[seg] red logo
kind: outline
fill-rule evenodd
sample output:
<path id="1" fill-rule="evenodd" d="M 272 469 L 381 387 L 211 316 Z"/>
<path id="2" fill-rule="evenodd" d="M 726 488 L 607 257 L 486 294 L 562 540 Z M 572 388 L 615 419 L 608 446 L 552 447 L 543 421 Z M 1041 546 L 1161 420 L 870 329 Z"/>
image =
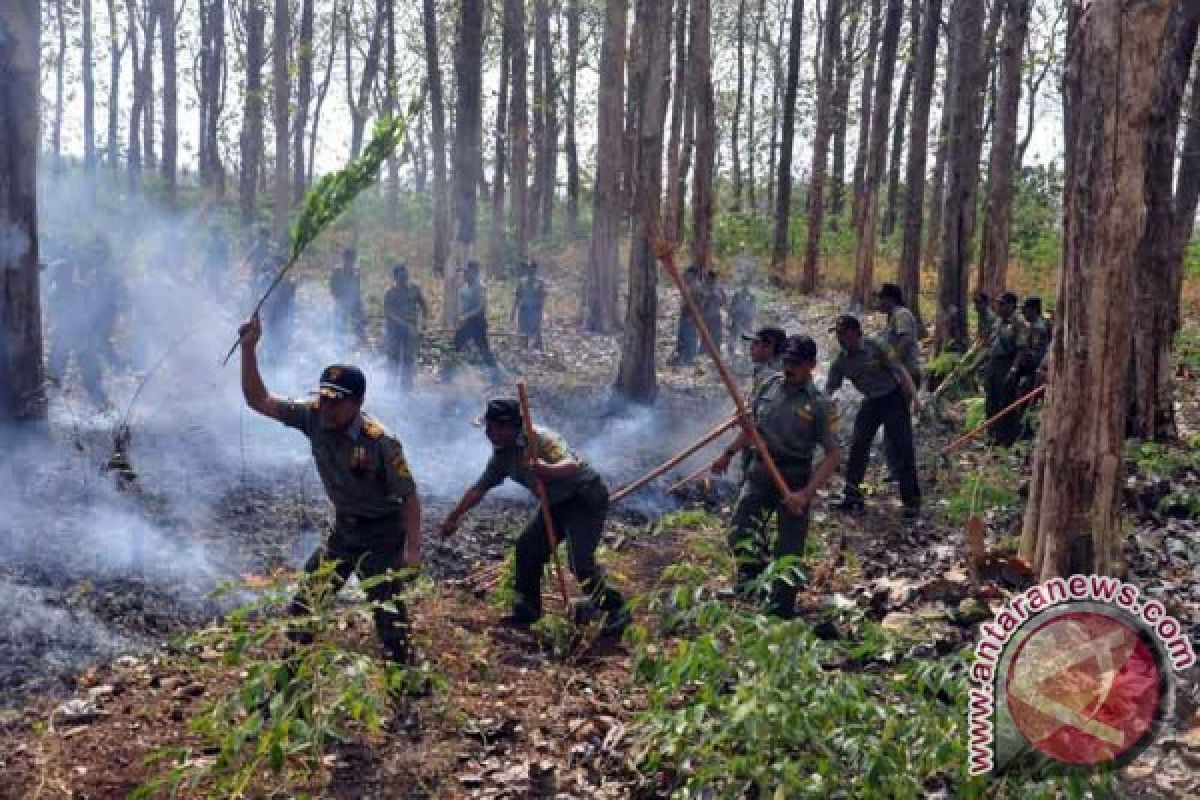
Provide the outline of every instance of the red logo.
<path id="1" fill-rule="evenodd" d="M 1060 761 L 1080 765 L 1091 765 L 1118 759 L 1146 741 L 1154 725 L 1167 678 L 1145 636 L 1118 616 L 1096 611 L 1078 611 L 1061 614 L 1039 625 L 1018 646 L 1009 665 L 1006 683 L 1007 706 L 1022 736 L 1037 750 Z"/>

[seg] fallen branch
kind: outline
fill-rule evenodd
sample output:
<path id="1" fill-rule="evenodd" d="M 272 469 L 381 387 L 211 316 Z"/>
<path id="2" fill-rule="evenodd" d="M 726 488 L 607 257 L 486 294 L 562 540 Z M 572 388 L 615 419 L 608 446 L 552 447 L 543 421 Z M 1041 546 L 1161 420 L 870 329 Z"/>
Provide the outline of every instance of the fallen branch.
<path id="1" fill-rule="evenodd" d="M 544 482 L 534 473 L 534 490 L 539 500 L 544 528 L 554 565 L 558 584 L 564 603 L 565 610 L 569 611 L 571 604 L 561 560 L 557 549 L 558 541 L 555 531 L 547 493 Z M 526 444 L 526 454 L 532 464 L 538 457 L 537 439 L 534 427 L 525 382 L 518 382 L 517 388 L 522 415 Z"/>
<path id="2" fill-rule="evenodd" d="M 722 435 L 735 425 L 740 424 L 736 415 L 731 417 L 704 435 L 701 439 L 636 480 L 614 491 L 610 498 L 612 502 L 618 502 L 668 471 Z"/>
<path id="3" fill-rule="evenodd" d="M 1043 384 L 1024 395 L 981 424 L 942 449 L 940 453 L 945 455 L 956 449 L 963 444 L 968 442 L 1016 409 L 1029 402 L 1037 396 L 1044 392 L 1047 384 Z"/>

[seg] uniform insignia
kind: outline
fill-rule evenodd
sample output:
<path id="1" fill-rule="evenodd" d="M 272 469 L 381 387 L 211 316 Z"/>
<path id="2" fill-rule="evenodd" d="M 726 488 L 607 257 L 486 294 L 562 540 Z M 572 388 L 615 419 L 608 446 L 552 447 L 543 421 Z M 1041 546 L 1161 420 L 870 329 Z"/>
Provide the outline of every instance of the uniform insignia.
<path id="1" fill-rule="evenodd" d="M 806 422 L 811 422 L 813 419 L 813 414 L 810 406 L 805 406 L 803 407 L 799 407 L 795 409 L 795 415 Z"/>
<path id="2" fill-rule="evenodd" d="M 551 463 L 555 463 L 561 460 L 565 455 L 565 448 L 561 442 L 554 438 L 546 437 L 541 442 L 545 460 Z"/>
<path id="3" fill-rule="evenodd" d="M 392 462 L 392 466 L 395 472 L 399 477 L 407 479 L 412 477 L 411 471 L 407 462 L 402 456 L 397 456 Z"/>
<path id="4" fill-rule="evenodd" d="M 364 420 L 363 431 L 366 436 L 372 439 L 380 439 L 386 432 L 382 425 L 373 419 L 367 418 Z"/>

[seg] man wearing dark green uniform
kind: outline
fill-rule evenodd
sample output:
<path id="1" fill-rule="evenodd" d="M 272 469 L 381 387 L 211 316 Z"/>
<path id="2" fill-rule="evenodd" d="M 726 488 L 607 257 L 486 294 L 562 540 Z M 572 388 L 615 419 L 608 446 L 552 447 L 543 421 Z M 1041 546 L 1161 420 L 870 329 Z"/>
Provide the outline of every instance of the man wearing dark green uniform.
<path id="1" fill-rule="evenodd" d="M 464 284 L 459 291 L 459 318 L 454 339 L 454 346 L 459 353 L 463 352 L 469 344 L 474 344 L 484 365 L 493 370 L 498 366 L 489 345 L 486 300 L 486 290 L 480 279 L 480 264 L 472 259 L 464 267 Z"/>
<path id="2" fill-rule="evenodd" d="M 839 389 L 847 377 L 865 397 L 855 419 L 852 444 L 847 465 L 845 495 L 836 507 L 840 510 L 853 511 L 862 509 L 864 505 L 860 486 L 864 476 L 871 445 L 881 424 L 884 428 L 885 447 L 890 449 L 892 462 L 907 518 L 915 518 L 919 512 L 921 500 L 915 465 L 910 407 L 919 407 L 915 386 L 907 371 L 893 359 L 887 346 L 875 339 L 863 337 L 859 320 L 850 314 L 839 317 L 834 327 L 841 351 L 830 367 L 826 390 L 831 395 Z"/>
<path id="3" fill-rule="evenodd" d="M 521 273 L 514 294 L 514 301 L 509 320 L 516 322 L 520 345 L 525 348 L 535 345 L 539 351 L 544 349 L 542 338 L 542 320 L 546 291 L 544 282 L 537 275 L 537 264 L 533 260 L 521 265 Z"/>
<path id="4" fill-rule="evenodd" d="M 905 305 L 901 288 L 893 283 L 884 283 L 878 293 L 878 308 L 887 315 L 887 323 L 883 332 L 883 340 L 891 349 L 891 354 L 908 372 L 914 385 L 919 387 L 921 382 L 920 350 L 918 342 L 918 328 L 915 316 Z"/>
<path id="5" fill-rule="evenodd" d="M 788 339 L 782 353 L 783 373 L 771 376 L 751 404 L 755 423 L 769 453 L 788 485 L 790 492 L 781 494 L 762 458 L 755 453 L 745 477 L 733 515 L 729 543 L 738 560 L 735 591 L 743 595 L 766 568 L 768 535 L 766 528 L 772 516 L 778 516 L 778 531 L 770 558 L 799 557 L 803 552 L 809 518 L 808 511 L 817 490 L 825 485 L 838 468 L 841 454 L 835 435 L 835 413 L 830 403 L 817 389 L 811 379 L 817 356 L 816 343 L 808 336 L 793 336 Z M 793 615 L 796 587 L 781 579 L 772 584 L 768 610 L 773 614 L 787 619 Z M 723 474 L 735 455 L 752 443 L 744 430 L 733 444 L 711 465 L 714 473 Z M 812 457 L 818 445 L 825 455 L 813 475 Z"/>
<path id="6" fill-rule="evenodd" d="M 1018 298 L 1010 292 L 1001 296 L 998 305 L 998 316 L 986 354 L 980 365 L 983 370 L 986 395 L 986 418 L 990 419 L 1016 400 L 1016 393 L 1023 369 L 1030 360 L 1030 340 L 1029 327 L 1023 318 L 1016 313 Z M 1021 413 L 1014 411 L 994 423 L 988 432 L 994 444 L 1009 448 L 1020 434 Z"/>
<path id="7" fill-rule="evenodd" d="M 985 343 L 990 340 L 997 320 L 996 315 L 992 310 L 990 298 L 988 294 L 982 291 L 976 291 L 973 297 L 973 301 L 977 316 L 977 334 L 976 341 Z"/>
<path id="8" fill-rule="evenodd" d="M 1052 328 L 1049 322 L 1043 315 L 1042 300 L 1037 296 L 1028 296 L 1022 304 L 1022 314 L 1029 327 L 1029 341 L 1030 353 L 1028 361 L 1022 365 L 1023 381 L 1022 389 L 1026 391 L 1034 389 L 1040 382 L 1037 376 L 1046 356 L 1051 342 Z"/>
<path id="9" fill-rule="evenodd" d="M 523 431 L 520 406 L 516 399 L 504 398 L 489 401 L 484 415 L 485 433 L 495 449 L 481 476 L 460 500 L 441 527 L 443 537 L 455 533 L 463 515 L 476 506 L 490 490 L 509 478 L 534 492 L 537 480 L 543 481 L 558 541 L 566 541 L 569 566 L 594 607 L 605 612 L 604 635 L 619 635 L 631 618 L 621 594 L 608 583 L 604 570 L 596 563 L 595 551 L 600 542 L 609 504 L 609 492 L 602 479 L 578 456 L 571 451 L 559 434 L 544 428 L 535 429 L 535 441 L 530 445 Z M 551 555 L 540 507 L 517 539 L 515 547 L 515 603 L 506 623 L 523 628 L 537 621 L 542 615 L 541 594 L 542 572 Z"/>
<path id="10" fill-rule="evenodd" d="M 357 367 L 333 364 L 322 372 L 316 399 L 308 402 L 284 400 L 271 395 L 264 384 L 257 365 L 256 348 L 262 330 L 257 315 L 240 327 L 242 389 L 248 407 L 308 436 L 318 473 L 335 510 L 335 528 L 327 540 L 309 559 L 304 570 L 309 576 L 325 562 L 336 561 L 332 591 L 337 591 L 354 572 L 364 579 L 394 570 L 419 567 L 421 555 L 420 506 L 412 476 L 399 441 L 362 410 L 366 379 Z M 402 587 L 399 580 L 385 580 L 366 591 L 370 600 L 377 605 L 373 620 L 389 660 L 407 664 L 411 657 L 407 612 L 399 594 Z M 304 584 L 289 609 L 295 616 L 309 613 L 313 586 Z M 292 637 L 302 642 L 312 635 L 298 630 Z"/>
<path id="11" fill-rule="evenodd" d="M 388 359 L 398 368 L 401 384 L 405 389 L 412 388 L 418 350 L 421 317 L 428 317 L 428 307 L 418 286 L 409 282 L 408 267 L 401 263 L 393 268 L 393 284 L 384 295 L 385 345 Z"/>
<path id="12" fill-rule="evenodd" d="M 781 356 L 787 340 L 787 333 L 780 328 L 768 326 L 760 328 L 754 335 L 743 334 L 742 339 L 750 342 L 750 353 L 752 364 L 752 380 L 749 395 L 752 400 L 758 394 L 769 378 L 782 370 Z"/>

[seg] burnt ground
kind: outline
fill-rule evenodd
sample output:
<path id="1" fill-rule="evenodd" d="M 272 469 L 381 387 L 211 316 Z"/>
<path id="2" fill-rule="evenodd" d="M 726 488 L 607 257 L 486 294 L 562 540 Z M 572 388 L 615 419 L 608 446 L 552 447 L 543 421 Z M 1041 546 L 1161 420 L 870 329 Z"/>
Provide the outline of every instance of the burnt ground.
<path id="1" fill-rule="evenodd" d="M 130 492 L 128 507 L 189 546 L 205 542 L 205 569 L 165 570 L 152 559 L 96 568 L 85 551 L 65 546 L 51 558 L 8 553 L 0 569 L 0 588 L 15 614 L 0 634 L 0 797 L 122 797 L 152 774 L 143 759 L 157 748 L 197 742 L 186 723 L 201 704 L 237 687 L 241 676 L 209 657 L 180 658 L 166 645 L 171 635 L 204 625 L 225 610 L 206 594 L 219 581 L 250 574 L 252 582 L 296 565 L 319 537 L 328 512 L 311 477 L 298 481 L 294 466 L 229 477 L 194 475 L 186 495 L 201 495 L 210 513 L 198 529 L 194 516 L 175 512 L 165 494 Z M 529 512 L 528 500 L 513 494 L 489 499 L 448 543 L 434 533 L 454 496 L 436 490 L 425 502 L 426 570 L 438 588 L 418 598 L 413 612 L 422 649 L 447 685 L 444 693 L 420 704 L 417 725 L 359 739 L 333 750 L 315 784 L 280 789 L 280 796 L 307 792 L 320 797 L 653 797 L 656 786 L 634 770 L 632 718 L 644 701 L 631 675 L 630 646 L 576 643 L 564 653 L 558 642 L 494 627 L 503 610 L 465 578 L 503 558 L 508 538 Z M 967 647 L 975 641 L 961 525 L 949 523 L 945 507 L 966 478 L 1009 460 L 1018 492 L 1024 481 L 1022 453 L 1003 456 L 972 446 L 944 462 L 921 458 L 929 506 L 920 524 L 900 525 L 894 499 L 875 468 L 868 513 L 851 519 L 830 512 L 825 497 L 814 509 L 812 532 L 819 580 L 801 598 L 805 614 L 817 620 L 823 607 L 855 605 L 899 635 L 925 642 L 930 656 Z M 699 483 L 679 500 L 662 494 L 662 487 L 703 460 L 698 456 L 614 513 L 606 535 L 608 564 L 629 594 L 644 597 L 661 587 L 662 569 L 685 560 L 703 564 L 722 540 L 720 524 L 668 529 L 657 524 L 665 511 L 702 506 L 723 521 L 733 498 L 729 482 Z M 582 347 L 572 325 L 550 323 L 549 353 L 518 357 L 510 350 L 500 352 L 510 376 L 525 376 L 544 419 L 586 447 L 630 420 L 603 390 L 615 365 L 617 337 L 592 337 Z M 1131 579 L 1164 602 L 1195 638 L 1200 626 L 1200 525 L 1193 519 L 1163 517 L 1137 500 L 1154 477 L 1131 474 L 1129 513 L 1134 525 L 1126 553 Z M 614 487 L 638 474 L 727 409 L 710 367 L 663 371 L 662 415 L 602 456 L 604 475 Z M 1177 707 L 1159 742 L 1122 773 L 1128 795 L 1143 797 L 1190 797 L 1200 792 L 1200 692 L 1195 669 L 1180 680 Z M 815 330 L 826 358 L 829 322 L 841 299 L 829 295 L 800 309 L 775 302 L 767 309 L 790 328 Z M 1019 528 L 1019 511 L 980 505 L 992 546 L 1002 548 Z M 1016 568 L 998 571 L 974 602 L 995 606 L 1024 579 Z M 353 624 L 338 637 L 350 648 L 374 650 L 370 627 Z M 62 702 L 69 698 L 90 701 L 97 713 L 87 720 L 63 721 Z M 70 445 L 74 433 L 60 439 L 97 463 L 107 457 L 104 439 Z M 922 430 L 923 453 L 949 438 L 956 409 L 947 427 Z M 67 498 L 36 496 L 49 517 L 72 515 Z M 838 570 L 828 571 L 830 552 L 839 543 L 846 549 Z M 664 321 L 663 359 L 674 337 Z M 1187 409 L 1185 425 L 1196 431 L 1195 409 Z M 168 551 L 185 562 L 191 549 Z"/>

